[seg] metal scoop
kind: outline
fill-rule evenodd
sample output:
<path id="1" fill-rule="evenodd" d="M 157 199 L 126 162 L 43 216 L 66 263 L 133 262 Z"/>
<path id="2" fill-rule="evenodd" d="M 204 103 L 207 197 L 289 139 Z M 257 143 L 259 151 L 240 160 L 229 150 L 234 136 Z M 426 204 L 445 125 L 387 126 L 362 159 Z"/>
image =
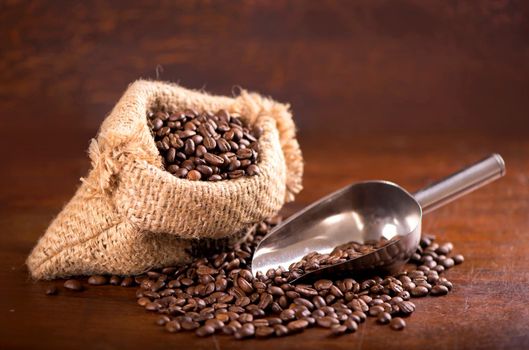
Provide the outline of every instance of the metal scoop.
<path id="1" fill-rule="evenodd" d="M 412 195 L 400 186 L 387 181 L 367 181 L 349 185 L 315 202 L 291 217 L 264 237 L 255 251 L 252 262 L 252 272 L 255 276 L 259 272 L 265 273 L 270 269 L 281 267 L 288 269 L 289 265 L 300 260 L 309 253 L 315 251 L 322 254 L 330 253 L 337 246 L 353 241 L 363 244 L 384 238 L 392 241 L 377 250 L 354 259 L 308 272 L 293 282 L 312 280 L 328 274 L 342 274 L 346 272 L 355 274 L 366 274 L 378 272 L 394 272 L 404 265 L 416 250 L 421 236 L 421 216 L 499 178 L 505 174 L 505 162 L 499 154 L 494 154 Z"/>

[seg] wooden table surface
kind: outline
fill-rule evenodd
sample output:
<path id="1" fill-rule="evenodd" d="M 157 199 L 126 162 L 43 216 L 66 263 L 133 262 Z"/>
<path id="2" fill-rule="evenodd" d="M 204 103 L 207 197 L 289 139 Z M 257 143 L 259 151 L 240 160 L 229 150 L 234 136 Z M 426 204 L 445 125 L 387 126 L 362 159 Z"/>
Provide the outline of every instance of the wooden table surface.
<path id="1" fill-rule="evenodd" d="M 127 349 L 189 348 L 206 349 L 250 348 L 254 349 L 429 348 L 434 349 L 529 348 L 529 7 L 527 2 L 515 1 L 401 1 L 309 2 L 190 2 L 156 5 L 143 2 L 0 1 L 0 240 L 0 349 L 54 348 Z M 284 209 L 287 214 L 350 182 L 367 179 L 390 179 L 413 191 L 491 152 L 500 152 L 507 162 L 508 176 L 424 218 L 424 231 L 436 234 L 440 240 L 453 242 L 457 251 L 465 255 L 466 262 L 445 274 L 456 286 L 448 297 L 420 299 L 405 331 L 399 333 L 367 321 L 355 334 L 330 339 L 323 330 L 312 329 L 302 334 L 281 339 L 238 341 L 222 336 L 199 339 L 192 334 L 168 334 L 153 324 L 155 317 L 136 305 L 133 288 L 93 287 L 82 293 L 66 292 L 54 297 L 44 296 L 44 283 L 30 281 L 23 261 L 48 224 L 74 192 L 89 165 L 85 150 L 103 119 L 129 83 L 139 77 L 155 78 L 159 78 L 221 94 L 230 94 L 234 86 L 242 86 L 292 103 L 306 162 L 304 188 L 296 202 Z"/>

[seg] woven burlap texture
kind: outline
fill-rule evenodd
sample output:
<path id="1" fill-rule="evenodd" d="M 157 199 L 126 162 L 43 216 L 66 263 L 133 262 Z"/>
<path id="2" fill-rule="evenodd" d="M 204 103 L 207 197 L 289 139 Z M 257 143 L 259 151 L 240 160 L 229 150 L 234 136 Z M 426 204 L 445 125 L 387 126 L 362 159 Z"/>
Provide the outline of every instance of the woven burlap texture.
<path id="1" fill-rule="evenodd" d="M 110 114 L 104 121 L 96 138 L 92 140 L 88 152 L 93 166 L 70 201 L 52 222 L 27 259 L 27 264 L 32 277 L 36 279 L 49 279 L 74 275 L 107 274 L 129 275 L 140 273 L 150 268 L 184 263 L 190 260 L 189 248 L 196 245 L 197 240 L 214 240 L 227 241 L 250 229 L 256 223 L 276 214 L 285 202 L 291 201 L 302 188 L 303 159 L 295 135 L 296 129 L 288 106 L 242 89 L 237 97 L 213 96 L 203 92 L 186 89 L 174 84 L 141 80 L 132 83 Z M 199 111 L 216 111 L 222 109 L 239 115 L 248 124 L 262 126 L 263 133 L 259 140 L 260 153 L 259 164 L 261 175 L 217 182 L 193 181 L 177 178 L 164 170 L 161 159 L 146 121 L 147 112 L 158 108 L 175 111 L 189 108 Z"/>

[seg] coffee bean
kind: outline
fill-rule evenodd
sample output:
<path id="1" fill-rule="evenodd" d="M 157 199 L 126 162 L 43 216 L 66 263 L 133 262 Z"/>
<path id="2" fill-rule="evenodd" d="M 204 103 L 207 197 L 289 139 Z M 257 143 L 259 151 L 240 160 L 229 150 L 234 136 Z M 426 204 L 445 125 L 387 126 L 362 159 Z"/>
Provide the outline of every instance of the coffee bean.
<path id="1" fill-rule="evenodd" d="M 333 282 L 329 280 L 324 279 L 320 279 L 314 283 L 314 288 L 319 291 L 329 289 L 333 284 Z"/>
<path id="2" fill-rule="evenodd" d="M 116 275 L 112 276 L 111 275 L 109 282 L 112 285 L 117 286 L 121 284 L 121 278 L 118 276 L 114 276 Z"/>
<path id="3" fill-rule="evenodd" d="M 224 164 L 224 159 L 221 157 L 210 153 L 206 153 L 203 158 L 207 161 L 206 162 L 214 166 L 220 166 Z"/>
<path id="4" fill-rule="evenodd" d="M 71 279 L 64 282 L 64 287 L 67 289 L 74 291 L 79 291 L 83 290 L 83 287 L 80 281 L 79 280 L 75 280 Z"/>
<path id="5" fill-rule="evenodd" d="M 336 324 L 331 327 L 331 331 L 332 335 L 337 336 L 344 334 L 347 330 L 348 329 L 347 326 L 343 325 Z"/>
<path id="6" fill-rule="evenodd" d="M 449 291 L 447 287 L 443 285 L 436 285 L 432 288 L 431 293 L 431 295 L 434 296 L 442 296 L 448 294 Z"/>
<path id="7" fill-rule="evenodd" d="M 108 278 L 104 276 L 98 275 L 93 275 L 88 279 L 88 283 L 91 285 L 104 285 L 108 283 Z"/>
<path id="8" fill-rule="evenodd" d="M 351 318 L 349 318 L 344 322 L 344 326 L 351 332 L 355 332 L 358 328 L 358 322 L 357 322 Z"/>
<path id="9" fill-rule="evenodd" d="M 377 322 L 381 324 L 388 324 L 391 320 L 392 317 L 391 316 L 388 312 L 382 312 L 377 315 Z"/>
<path id="10" fill-rule="evenodd" d="M 295 311 L 291 309 L 287 309 L 283 311 L 282 311 L 279 316 L 283 321 L 287 321 L 292 320 L 295 318 Z"/>
<path id="11" fill-rule="evenodd" d="M 318 295 L 318 294 L 317 290 L 308 286 L 296 286 L 294 289 L 294 291 L 305 297 L 309 297 Z"/>
<path id="12" fill-rule="evenodd" d="M 289 322 L 287 325 L 289 332 L 297 332 L 301 331 L 307 327 L 308 326 L 308 322 L 306 320 L 300 319 L 302 320 L 297 320 Z"/>
<path id="13" fill-rule="evenodd" d="M 394 318 L 390 321 L 390 325 L 391 329 L 396 330 L 401 330 L 405 328 L 406 327 L 406 323 L 402 318 L 398 317 L 395 318 Z"/>
<path id="14" fill-rule="evenodd" d="M 188 172 L 186 177 L 187 179 L 192 181 L 196 181 L 201 179 L 202 175 L 198 170 L 192 170 Z"/>
<path id="15" fill-rule="evenodd" d="M 50 296 L 55 295 L 59 292 L 58 291 L 57 288 L 53 285 L 49 285 L 45 290 L 45 294 Z"/>
<path id="16" fill-rule="evenodd" d="M 181 323 L 181 325 L 182 329 L 187 330 L 193 330 L 197 329 L 200 325 L 198 322 L 194 321 L 185 321 Z"/>
<path id="17" fill-rule="evenodd" d="M 248 338 L 254 336 L 255 332 L 255 328 L 253 324 L 251 323 L 247 323 L 243 325 L 242 326 L 242 327 L 235 332 L 234 335 L 236 339 L 241 339 Z"/>
<path id="18" fill-rule="evenodd" d="M 211 167 L 204 165 L 198 165 L 196 168 L 200 173 L 206 177 L 213 175 L 213 171 Z"/>
<path id="19" fill-rule="evenodd" d="M 329 328 L 333 325 L 335 324 L 339 324 L 339 321 L 335 318 L 329 316 L 325 316 L 318 319 L 317 318 L 317 323 L 320 327 L 325 328 Z"/>
<path id="20" fill-rule="evenodd" d="M 130 287 L 134 285 L 134 280 L 130 277 L 126 277 L 124 278 L 123 278 L 120 285 L 122 286 L 120 287 Z"/>
<path id="21" fill-rule="evenodd" d="M 448 269 L 454 266 L 455 264 L 454 260 L 451 258 L 446 258 L 441 262 L 444 268 L 447 269 Z"/>
<path id="22" fill-rule="evenodd" d="M 163 315 L 165 316 L 161 316 L 156 320 L 156 324 L 160 326 L 164 326 L 167 323 L 171 321 L 171 319 L 167 316 Z"/>
<path id="23" fill-rule="evenodd" d="M 238 159 L 247 159 L 251 158 L 253 154 L 251 149 L 243 148 L 245 149 L 239 149 L 236 153 Z"/>
<path id="24" fill-rule="evenodd" d="M 203 337 L 211 335 L 215 333 L 215 328 L 212 327 L 207 325 L 204 325 L 196 330 L 195 334 L 200 337 Z"/>
<path id="25" fill-rule="evenodd" d="M 282 296 L 286 293 L 280 287 L 276 286 L 270 286 L 268 290 L 268 292 L 272 295 L 276 297 L 281 296 Z"/>
<path id="26" fill-rule="evenodd" d="M 258 338 L 267 338 L 273 335 L 275 332 L 274 328 L 267 326 L 264 326 L 260 327 L 256 327 L 255 332 L 255 336 Z"/>
<path id="27" fill-rule="evenodd" d="M 260 173 L 260 169 L 257 165 L 253 164 L 251 164 L 246 168 L 246 172 L 249 176 L 253 176 L 261 174 Z"/>
<path id="28" fill-rule="evenodd" d="M 248 294 L 253 292 L 253 288 L 250 282 L 249 282 L 245 279 L 243 277 L 239 277 L 237 280 L 238 285 L 244 292 Z"/>
<path id="29" fill-rule="evenodd" d="M 171 333 L 174 333 L 180 331 L 182 327 L 181 326 L 181 325 L 177 320 L 173 320 L 168 322 L 165 324 L 165 330 Z"/>
<path id="30" fill-rule="evenodd" d="M 149 302 L 145 305 L 145 309 L 148 311 L 155 311 L 159 310 L 162 306 L 160 303 L 156 302 Z"/>
<path id="31" fill-rule="evenodd" d="M 464 262 L 464 256 L 460 254 L 457 254 L 452 257 L 453 260 L 455 265 L 458 265 Z"/>
<path id="32" fill-rule="evenodd" d="M 400 312 L 405 315 L 408 315 L 414 312 L 415 310 L 415 306 L 412 302 L 406 301 L 404 301 L 397 304 L 398 307 Z"/>
<path id="33" fill-rule="evenodd" d="M 417 286 L 411 290 L 411 295 L 415 297 L 423 297 L 427 295 L 429 293 L 428 288 L 427 288 L 424 286 Z"/>
<path id="34" fill-rule="evenodd" d="M 372 316 L 377 316 L 381 313 L 385 311 L 384 307 L 383 307 L 379 305 L 375 305 L 369 309 L 369 315 Z"/>
<path id="35" fill-rule="evenodd" d="M 229 171 L 228 175 L 230 179 L 236 179 L 241 177 L 244 176 L 245 172 L 244 170 L 235 170 L 230 172 Z"/>

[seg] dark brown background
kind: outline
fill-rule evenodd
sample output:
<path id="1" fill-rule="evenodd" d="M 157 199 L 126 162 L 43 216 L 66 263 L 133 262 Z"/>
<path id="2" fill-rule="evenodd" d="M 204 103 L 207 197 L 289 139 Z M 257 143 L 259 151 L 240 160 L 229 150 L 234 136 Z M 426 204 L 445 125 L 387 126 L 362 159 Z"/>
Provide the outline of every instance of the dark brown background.
<path id="1" fill-rule="evenodd" d="M 525 1 L 250 1 L 246 2 L 218 1 L 151 2 L 147 1 L 39 1 L 0 1 L 0 255 L 0 348 L 133 348 L 240 348 L 246 346 L 257 348 L 529 348 L 529 240 L 529 3 Z M 222 336 L 199 340 L 188 334 L 168 335 L 153 325 L 154 318 L 135 305 L 134 290 L 107 287 L 92 288 L 82 294 L 66 293 L 54 298 L 43 296 L 44 284 L 29 282 L 24 264 L 26 255 L 61 206 L 70 198 L 89 165 L 85 152 L 90 138 L 129 83 L 140 77 L 176 81 L 189 88 L 203 88 L 213 93 L 231 94 L 238 85 L 292 104 L 306 161 L 305 189 L 287 212 L 296 210 L 327 193 L 353 181 L 372 178 L 391 179 L 413 190 L 491 152 L 499 152 L 507 159 L 508 177 L 424 218 L 425 229 L 453 242 L 468 261 L 447 274 L 457 286 L 449 297 L 422 299 L 405 332 L 397 333 L 371 323 L 361 326 L 357 333 L 333 340 L 317 329 L 284 339 L 239 343 Z"/>

